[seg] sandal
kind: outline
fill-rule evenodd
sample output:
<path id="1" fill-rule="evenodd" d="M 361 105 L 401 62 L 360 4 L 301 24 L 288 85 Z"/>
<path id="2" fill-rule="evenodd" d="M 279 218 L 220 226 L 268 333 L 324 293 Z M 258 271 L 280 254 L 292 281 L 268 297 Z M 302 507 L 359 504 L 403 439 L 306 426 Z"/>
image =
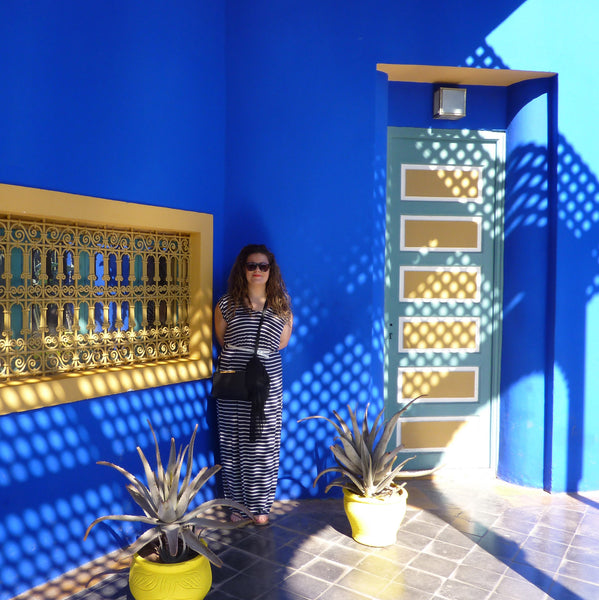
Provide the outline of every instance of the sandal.
<path id="1" fill-rule="evenodd" d="M 269 516 L 266 514 L 259 514 L 254 517 L 254 523 L 259 526 L 264 526 L 269 524 Z"/>

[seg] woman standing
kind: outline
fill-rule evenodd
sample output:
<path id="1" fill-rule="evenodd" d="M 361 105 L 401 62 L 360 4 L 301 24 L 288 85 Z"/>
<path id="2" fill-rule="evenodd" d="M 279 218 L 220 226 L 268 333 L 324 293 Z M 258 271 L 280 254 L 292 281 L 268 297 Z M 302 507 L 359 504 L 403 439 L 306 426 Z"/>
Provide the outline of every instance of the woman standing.
<path id="1" fill-rule="evenodd" d="M 265 404 L 263 420 L 256 436 L 251 435 L 251 402 L 217 399 L 217 414 L 225 497 L 235 500 L 245 505 L 256 515 L 255 522 L 260 525 L 267 524 L 271 506 L 274 500 L 278 477 L 282 411 L 282 364 L 279 350 L 287 346 L 291 335 L 293 320 L 290 299 L 274 256 L 264 245 L 248 245 L 241 250 L 230 273 L 227 294 L 220 298 L 215 309 L 215 334 L 222 348 L 219 359 L 219 370 L 243 370 L 254 352 L 256 337 L 263 311 L 264 315 L 259 335 L 258 354 L 266 369 L 270 379 L 270 390 Z M 232 513 L 232 520 L 242 519 L 241 515 Z"/>

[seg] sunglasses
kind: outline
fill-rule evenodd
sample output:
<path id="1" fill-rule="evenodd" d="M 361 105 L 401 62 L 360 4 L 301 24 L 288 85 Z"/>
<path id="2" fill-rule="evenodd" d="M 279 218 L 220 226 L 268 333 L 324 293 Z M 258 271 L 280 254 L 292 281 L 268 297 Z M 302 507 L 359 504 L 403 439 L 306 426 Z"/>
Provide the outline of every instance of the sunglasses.
<path id="1" fill-rule="evenodd" d="M 252 262 L 248 262 L 247 264 L 246 262 L 246 267 L 247 271 L 252 272 L 256 270 L 258 268 L 261 272 L 265 272 L 269 271 L 270 267 L 270 264 L 265 262 L 261 263 Z"/>

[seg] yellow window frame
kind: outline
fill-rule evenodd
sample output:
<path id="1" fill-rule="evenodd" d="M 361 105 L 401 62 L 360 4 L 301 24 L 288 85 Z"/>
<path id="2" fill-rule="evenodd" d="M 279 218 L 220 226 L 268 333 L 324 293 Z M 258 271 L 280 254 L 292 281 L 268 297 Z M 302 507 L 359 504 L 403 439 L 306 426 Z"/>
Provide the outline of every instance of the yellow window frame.
<path id="1" fill-rule="evenodd" d="M 0 184 L 0 211 L 18 216 L 139 229 L 184 232 L 190 236 L 189 286 L 190 290 L 190 336 L 188 357 L 143 364 L 116 367 L 51 376 L 15 380 L 0 384 L 0 414 L 24 411 L 70 402 L 210 377 L 212 372 L 212 312 L 213 218 L 211 214 L 159 207 L 5 184 Z"/>

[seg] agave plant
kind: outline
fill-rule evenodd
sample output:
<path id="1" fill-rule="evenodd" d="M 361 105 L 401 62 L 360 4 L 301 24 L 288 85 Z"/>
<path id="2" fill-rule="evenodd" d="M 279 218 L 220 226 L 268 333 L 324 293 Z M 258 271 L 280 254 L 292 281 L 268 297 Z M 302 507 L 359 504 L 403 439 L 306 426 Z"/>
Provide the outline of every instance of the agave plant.
<path id="1" fill-rule="evenodd" d="M 96 464 L 110 466 L 126 477 L 130 482 L 126 487 L 133 499 L 143 510 L 144 515 L 108 515 L 97 518 L 89 526 L 84 537 L 84 541 L 95 525 L 106 520 L 115 520 L 137 522 L 151 526 L 129 548 L 131 554 L 147 548 L 157 550 L 160 562 L 170 563 L 186 561 L 194 552 L 202 555 L 217 566 L 222 566 L 222 561 L 207 546 L 200 536 L 204 529 L 231 529 L 247 524 L 246 520 L 234 522 L 224 521 L 205 515 L 217 506 L 234 508 L 252 518 L 252 513 L 243 505 L 227 499 L 213 499 L 191 509 L 191 503 L 202 487 L 222 467 L 218 465 L 203 468 L 193 477 L 193 448 L 198 426 L 196 425 L 188 446 L 177 451 L 174 438 L 171 438 L 169 458 L 165 469 L 163 465 L 157 439 L 150 422 L 148 421 L 154 439 L 157 468 L 153 471 L 141 448 L 137 448 L 144 470 L 147 485 L 121 467 L 110 462 L 100 461 Z M 181 482 L 182 468 L 187 454 L 187 463 L 185 475 Z"/>
<path id="2" fill-rule="evenodd" d="M 326 417 L 318 415 L 307 417 L 299 421 L 311 419 L 324 419 L 334 426 L 338 434 L 336 438 L 340 443 L 329 446 L 338 465 L 322 470 L 314 480 L 314 486 L 323 475 L 334 472 L 342 474 L 327 485 L 325 493 L 335 486 L 343 488 L 357 495 L 365 497 L 385 497 L 399 492 L 405 485 L 406 481 L 400 482 L 401 479 L 418 477 L 431 474 L 434 470 L 402 472 L 405 465 L 415 457 L 410 457 L 395 466 L 398 453 L 403 449 L 401 445 L 387 452 L 387 447 L 400 417 L 421 395 L 412 400 L 385 422 L 383 418 L 384 410 L 378 414 L 371 429 L 368 423 L 368 406 L 367 404 L 361 426 L 355 413 L 348 404 L 351 426 L 335 411 L 332 411 L 338 423 Z"/>

